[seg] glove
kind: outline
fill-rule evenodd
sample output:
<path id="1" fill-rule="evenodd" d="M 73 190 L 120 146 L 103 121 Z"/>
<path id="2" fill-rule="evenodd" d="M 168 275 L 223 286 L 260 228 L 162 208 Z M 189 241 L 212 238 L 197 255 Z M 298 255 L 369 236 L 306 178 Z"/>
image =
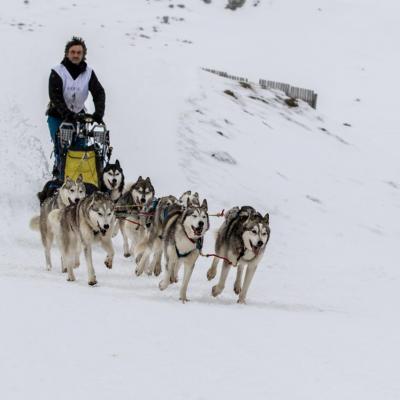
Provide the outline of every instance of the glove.
<path id="1" fill-rule="evenodd" d="M 67 113 L 66 113 L 63 118 L 65 122 L 75 123 L 76 122 L 77 114 L 71 111 Z"/>
<path id="2" fill-rule="evenodd" d="M 86 122 L 84 120 L 85 114 L 70 112 L 65 116 L 64 120 L 67 122 L 75 123 L 79 122 L 82 123 Z"/>
<path id="3" fill-rule="evenodd" d="M 99 124 L 102 124 L 103 123 L 103 119 L 101 115 L 95 112 L 95 113 L 92 114 L 92 117 L 95 122 Z"/>

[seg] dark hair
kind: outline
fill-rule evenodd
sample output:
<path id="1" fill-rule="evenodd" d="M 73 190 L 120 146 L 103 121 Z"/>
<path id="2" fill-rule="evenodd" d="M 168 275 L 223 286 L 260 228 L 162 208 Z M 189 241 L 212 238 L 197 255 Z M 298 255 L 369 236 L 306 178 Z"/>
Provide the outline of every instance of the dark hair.
<path id="1" fill-rule="evenodd" d="M 86 59 L 87 49 L 86 45 L 84 41 L 81 37 L 73 36 L 71 40 L 67 42 L 66 46 L 65 47 L 65 56 L 66 58 L 69 51 L 69 49 L 73 46 L 78 45 L 82 46 L 83 50 L 83 60 L 85 60 Z"/>

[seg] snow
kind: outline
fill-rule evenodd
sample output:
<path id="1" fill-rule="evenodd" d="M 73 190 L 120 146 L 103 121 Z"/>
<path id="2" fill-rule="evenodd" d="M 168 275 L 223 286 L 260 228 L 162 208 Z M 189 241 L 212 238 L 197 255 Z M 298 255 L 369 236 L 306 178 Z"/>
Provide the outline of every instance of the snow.
<path id="1" fill-rule="evenodd" d="M 3 0 L 0 18 L 0 47 L 2 51 L 0 111 L 1 181 L 0 350 L 1 398 L 82 399 L 137 398 L 206 399 L 223 398 L 278 399 L 398 399 L 399 322 L 397 314 L 399 278 L 396 246 L 400 237 L 399 225 L 398 102 L 395 86 L 400 60 L 397 54 L 400 6 L 393 0 L 381 3 L 371 0 L 305 0 L 301 2 L 262 0 L 256 8 L 251 0 L 234 12 L 224 9 L 225 1 L 214 1 L 208 5 L 199 0 L 180 2 L 184 8 L 171 1 L 56 1 L 32 0 L 28 2 Z M 133 260 L 123 258 L 121 237 L 115 239 L 116 257 L 112 271 L 103 267 L 104 252 L 97 248 L 94 255 L 98 286 L 89 288 L 84 261 L 77 272 L 77 282 L 67 283 L 56 262 L 53 272 L 44 271 L 44 255 L 38 234 L 28 229 L 29 218 L 39 211 L 35 195 L 49 176 L 51 146 L 44 115 L 49 69 L 61 60 L 64 43 L 74 34 L 82 35 L 88 44 L 88 59 L 107 91 L 106 121 L 112 133 L 113 157 L 119 159 L 129 182 L 141 175 L 151 177 L 157 195 L 176 194 L 191 188 L 207 199 L 211 213 L 246 203 L 270 214 L 272 237 L 249 291 L 247 305 L 236 305 L 232 270 L 225 291 L 215 300 L 210 294 L 213 283 L 205 279 L 210 260 L 200 258 L 188 288 L 190 303 L 183 305 L 178 301 L 179 283 L 160 293 L 157 278 L 135 277 Z M 319 94 L 316 111 L 301 101 L 298 108 L 287 108 L 278 92 L 264 90 L 253 84 L 249 90 L 236 83 L 201 70 L 205 66 L 249 78 L 254 83 L 261 77 L 312 89 Z M 214 232 L 222 221 L 212 217 L 212 227 L 205 241 L 205 251 L 213 251 Z M 236 99 L 224 93 L 226 89 L 235 93 Z"/>

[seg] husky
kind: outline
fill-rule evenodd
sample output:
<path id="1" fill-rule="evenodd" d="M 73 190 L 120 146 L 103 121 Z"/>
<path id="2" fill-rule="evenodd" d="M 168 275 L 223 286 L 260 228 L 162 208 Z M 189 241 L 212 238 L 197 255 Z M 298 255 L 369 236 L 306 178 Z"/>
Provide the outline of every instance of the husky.
<path id="1" fill-rule="evenodd" d="M 179 199 L 179 204 L 186 208 L 187 204 L 197 206 L 195 207 L 200 207 L 200 203 L 199 194 L 196 192 L 192 194 L 191 190 L 188 190 L 181 195 Z"/>
<path id="2" fill-rule="evenodd" d="M 234 285 L 234 291 L 238 296 L 238 303 L 245 303 L 247 292 L 257 267 L 263 256 L 265 249 L 270 237 L 269 214 L 263 216 L 250 206 L 245 206 L 240 208 L 236 207 L 228 211 L 225 216 L 225 220 L 218 231 L 215 247 L 215 253 L 219 256 L 225 258 L 223 264 L 219 281 L 212 289 L 212 295 L 216 298 L 224 289 L 226 280 L 229 272 L 232 265 L 237 267 L 237 273 Z M 216 275 L 219 258 L 214 257 L 212 264 L 207 273 L 208 280 L 212 280 Z M 243 271 L 247 264 L 247 268 L 243 284 L 242 286 L 242 279 Z"/>
<path id="3" fill-rule="evenodd" d="M 146 224 L 148 234 L 143 237 L 141 242 L 136 246 L 135 251 L 137 255 L 136 259 L 137 267 L 135 272 L 137 276 L 141 275 L 147 266 L 147 274 L 158 276 L 161 272 L 161 263 L 163 251 L 162 241 L 161 240 L 164 223 L 173 206 L 179 209 L 183 209 L 190 205 L 200 207 L 199 195 L 196 191 L 193 195 L 191 190 L 188 190 L 181 195 L 178 199 L 172 195 L 163 197 L 157 200 L 155 205 L 152 209 L 152 212 L 148 218 L 150 220 L 152 214 L 153 216 L 150 226 Z M 149 258 L 152 252 L 153 256 L 151 263 L 149 263 Z M 143 254 L 145 258 L 141 258 Z"/>
<path id="4" fill-rule="evenodd" d="M 134 248 L 138 243 L 145 232 L 144 226 L 146 222 L 146 220 L 142 214 L 143 211 L 150 207 L 153 201 L 155 194 L 154 188 L 149 177 L 145 179 L 139 176 L 138 180 L 124 193 L 116 203 L 117 215 L 120 219 L 119 223 L 121 232 L 123 237 L 123 248 L 125 257 L 134 256 Z M 131 244 L 128 243 L 130 239 Z"/>
<path id="5" fill-rule="evenodd" d="M 104 168 L 101 178 L 101 187 L 100 189 L 102 192 L 109 193 L 112 201 L 117 202 L 120 197 L 122 196 L 124 189 L 125 182 L 123 170 L 120 165 L 119 160 L 116 160 L 115 164 L 109 163 Z"/>
<path id="6" fill-rule="evenodd" d="M 92 258 L 92 244 L 98 240 L 107 254 L 105 261 L 105 266 L 111 270 L 113 261 L 114 251 L 111 238 L 112 234 L 112 227 L 115 221 L 114 210 L 114 203 L 108 194 L 97 191 L 75 204 L 62 209 L 52 211 L 49 215 L 49 221 L 52 229 L 55 234 L 62 256 L 63 263 L 67 270 L 68 275 L 67 281 L 75 281 L 73 269 L 79 256 L 80 249 L 82 244 L 86 260 L 88 272 L 88 285 L 94 285 L 97 283 Z"/>
<path id="7" fill-rule="evenodd" d="M 153 217 L 150 225 L 145 227 L 148 229 L 148 233 L 135 248 L 135 252 L 137 255 L 137 267 L 135 272 L 137 276 L 141 275 L 147 266 L 148 276 L 153 274 L 156 276 L 160 275 L 161 271 L 161 262 L 163 250 L 162 239 L 164 224 L 173 206 L 177 206 L 180 211 L 181 208 L 175 196 L 170 195 L 158 199 L 155 208 Z M 151 263 L 149 263 L 149 258 L 153 252 L 153 257 Z"/>
<path id="8" fill-rule="evenodd" d="M 166 266 L 164 278 L 159 284 L 160 291 L 166 289 L 170 283 L 176 282 L 181 264 L 184 263 L 184 276 L 180 291 L 180 299 L 184 304 L 187 300 L 187 287 L 197 259 L 201 252 L 203 240 L 205 234 L 209 228 L 209 221 L 207 201 L 204 199 L 200 207 L 194 206 L 188 203 L 186 208 L 177 207 L 171 212 L 167 218 L 163 232 L 163 238 L 164 252 L 166 259 Z"/>
<path id="9" fill-rule="evenodd" d="M 45 251 L 46 269 L 51 270 L 52 269 L 51 256 L 51 248 L 53 241 L 53 233 L 48 222 L 48 216 L 52 210 L 61 209 L 77 202 L 85 197 L 86 192 L 84 183 L 81 173 L 75 182 L 67 176 L 65 182 L 58 191 L 54 193 L 52 197 L 48 197 L 42 204 L 40 210 L 40 215 L 32 218 L 30 223 L 31 229 L 40 230 L 42 243 Z"/>

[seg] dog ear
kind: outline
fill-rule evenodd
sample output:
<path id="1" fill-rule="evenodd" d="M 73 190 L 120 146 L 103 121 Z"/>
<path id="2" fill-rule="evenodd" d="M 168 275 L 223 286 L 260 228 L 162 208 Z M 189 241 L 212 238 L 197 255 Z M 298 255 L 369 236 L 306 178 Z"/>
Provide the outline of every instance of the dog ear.
<path id="1" fill-rule="evenodd" d="M 194 197 L 199 198 L 199 196 L 198 192 L 195 192 L 193 196 Z"/>
<path id="2" fill-rule="evenodd" d="M 265 213 L 267 214 L 264 216 L 264 219 L 269 226 L 269 213 Z"/>
<path id="3" fill-rule="evenodd" d="M 83 178 L 82 174 L 79 174 L 78 178 L 76 179 L 76 183 L 82 183 L 83 182 Z"/>
<path id="4" fill-rule="evenodd" d="M 143 181 L 143 179 L 141 175 L 140 175 L 137 181 L 140 182 L 138 181 Z"/>
<path id="5" fill-rule="evenodd" d="M 115 165 L 118 167 L 116 168 L 120 168 L 120 164 L 118 158 L 115 163 Z"/>
<path id="6" fill-rule="evenodd" d="M 145 181 L 151 183 L 151 181 L 149 177 L 147 177 Z"/>
<path id="7" fill-rule="evenodd" d="M 206 211 L 208 211 L 208 206 L 207 201 L 208 200 L 204 199 L 201 205 L 201 208 L 205 210 Z"/>
<path id="8" fill-rule="evenodd" d="M 73 182 L 73 181 L 68 175 L 65 179 L 65 183 L 69 183 Z"/>

